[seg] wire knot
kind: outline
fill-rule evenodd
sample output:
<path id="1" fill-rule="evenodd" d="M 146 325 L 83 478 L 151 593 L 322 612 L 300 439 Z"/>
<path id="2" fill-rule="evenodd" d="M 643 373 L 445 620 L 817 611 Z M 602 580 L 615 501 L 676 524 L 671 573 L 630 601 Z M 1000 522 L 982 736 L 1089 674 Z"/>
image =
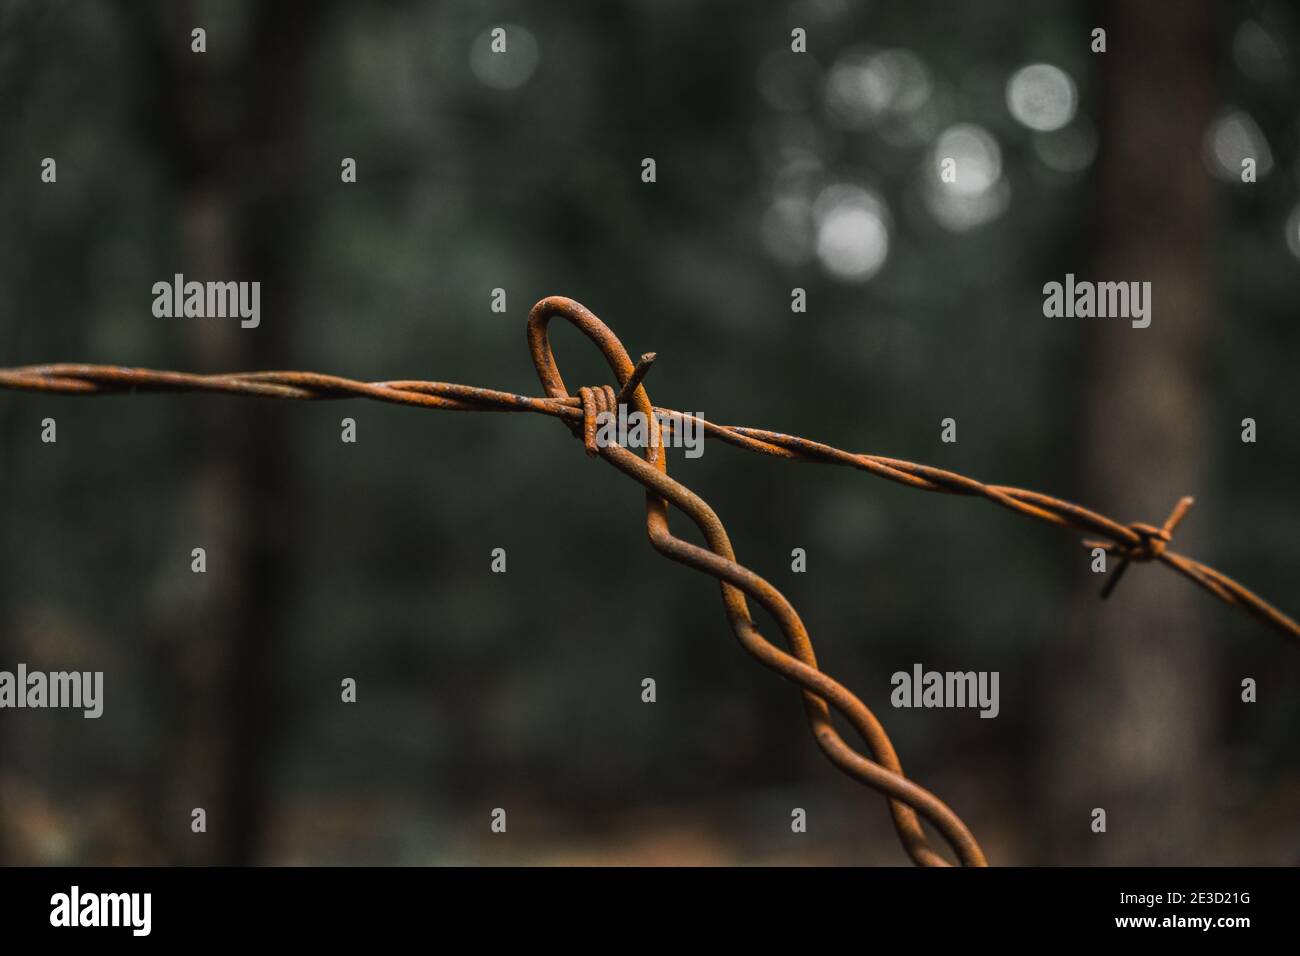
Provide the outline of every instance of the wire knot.
<path id="1" fill-rule="evenodd" d="M 611 413 L 617 417 L 618 398 L 612 387 L 608 385 L 578 388 L 582 411 L 581 434 L 587 456 L 594 456 L 600 453 L 597 438 L 598 416 L 604 413 Z M 577 434 L 577 425 L 574 432 Z"/>
<path id="2" fill-rule="evenodd" d="M 1129 527 L 1140 539 L 1136 545 L 1128 547 L 1124 553 L 1127 560 L 1137 562 L 1147 562 L 1158 559 L 1164 552 L 1172 537 L 1172 530 L 1143 523 L 1133 523 Z"/>
<path id="3" fill-rule="evenodd" d="M 1190 497 L 1183 497 L 1175 506 L 1163 526 L 1159 527 L 1146 523 L 1136 522 L 1129 525 L 1128 530 L 1136 540 L 1105 542 L 1085 541 L 1085 546 L 1100 547 L 1108 553 L 1120 555 L 1120 562 L 1102 589 L 1101 598 L 1108 598 L 1114 590 L 1130 563 L 1137 562 L 1143 563 L 1158 560 L 1164 555 L 1174 530 L 1184 517 L 1195 500 Z"/>
<path id="4" fill-rule="evenodd" d="M 618 416 L 620 405 L 629 405 L 648 420 L 651 439 L 645 458 L 666 475 L 666 457 L 661 454 L 661 436 L 653 406 L 641 383 L 655 359 L 655 353 L 647 353 L 634 365 L 617 336 L 596 316 L 580 304 L 564 297 L 552 296 L 538 302 L 530 312 L 527 324 L 529 349 L 540 380 L 549 398 L 560 400 L 570 407 L 572 400 L 557 366 L 547 331 L 549 320 L 557 315 L 570 322 L 600 348 L 621 386 L 616 394 L 610 385 L 579 389 L 581 421 L 568 420 L 567 425 L 574 434 L 582 439 L 588 455 L 593 456 L 601 454 L 597 438 L 597 418 L 603 411 Z"/>
<path id="5" fill-rule="evenodd" d="M 648 372 L 655 359 L 655 353 L 646 353 L 636 365 L 619 392 L 615 392 L 612 386 L 606 385 L 578 388 L 582 414 L 581 424 L 575 423 L 571 426 L 574 433 L 582 438 L 587 456 L 598 456 L 601 446 L 597 437 L 600 416 L 607 413 L 612 416 L 617 425 L 620 405 L 626 405 Z M 649 460 L 653 461 L 657 459 L 659 440 L 657 420 L 652 414 L 650 418 Z"/>

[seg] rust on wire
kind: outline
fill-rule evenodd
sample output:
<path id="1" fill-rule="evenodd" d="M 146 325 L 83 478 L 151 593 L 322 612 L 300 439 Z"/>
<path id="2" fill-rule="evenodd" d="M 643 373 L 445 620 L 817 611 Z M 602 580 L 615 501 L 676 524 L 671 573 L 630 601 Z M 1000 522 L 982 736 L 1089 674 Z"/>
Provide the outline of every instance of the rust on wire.
<path id="1" fill-rule="evenodd" d="M 887 797 L 895 829 L 908 855 L 917 865 L 946 866 L 950 861 L 932 845 L 921 823 L 922 818 L 936 829 L 961 865 L 987 865 L 977 841 L 956 813 L 930 791 L 906 777 L 890 740 L 877 717 L 859 698 L 819 668 L 808 632 L 793 606 L 772 584 L 738 562 L 723 523 L 705 501 L 668 474 L 660 416 L 669 430 L 686 415 L 652 405 L 643 382 L 656 356 L 647 352 L 635 366 L 618 337 L 588 309 L 570 299 L 554 295 L 534 305 L 527 322 L 528 346 L 546 397 L 535 397 L 459 384 L 401 380 L 367 383 L 322 374 L 294 371 L 202 375 L 102 365 L 54 364 L 0 370 L 0 388 L 74 394 L 99 394 L 145 391 L 201 391 L 297 400 L 358 398 L 455 411 L 531 412 L 561 419 L 582 442 L 587 453 L 601 458 L 646 488 L 646 528 L 652 546 L 664 556 L 718 579 L 727 620 L 744 649 L 765 666 L 801 687 L 805 712 L 817 744 L 836 767 Z M 1300 639 L 1300 625 L 1239 583 L 1209 566 L 1168 549 L 1173 532 L 1193 502 L 1182 497 L 1162 527 L 1141 523 L 1124 524 L 1073 503 L 1026 489 L 986 484 L 953 472 L 903 460 L 846 451 L 799 437 L 754 428 L 720 425 L 695 417 L 706 434 L 745 449 L 778 458 L 849 466 L 919 490 L 984 498 L 1020 514 L 1100 537 L 1082 542 L 1119 558 L 1101 594 L 1108 597 L 1130 564 L 1157 561 L 1177 571 L 1224 602 L 1246 612 L 1289 638 Z M 566 387 L 550 344 L 547 324 L 557 316 L 573 324 L 603 352 L 617 384 L 580 388 L 576 397 Z M 617 411 L 619 405 L 630 405 L 650 422 L 650 436 L 644 458 L 617 444 L 596 441 L 597 415 Z M 692 544 L 669 531 L 669 504 L 687 516 L 703 534 L 707 547 Z M 770 614 L 784 636 L 785 650 L 761 635 L 749 611 L 750 598 Z M 832 707 L 849 722 L 865 744 L 865 753 L 847 742 L 831 722 Z"/>

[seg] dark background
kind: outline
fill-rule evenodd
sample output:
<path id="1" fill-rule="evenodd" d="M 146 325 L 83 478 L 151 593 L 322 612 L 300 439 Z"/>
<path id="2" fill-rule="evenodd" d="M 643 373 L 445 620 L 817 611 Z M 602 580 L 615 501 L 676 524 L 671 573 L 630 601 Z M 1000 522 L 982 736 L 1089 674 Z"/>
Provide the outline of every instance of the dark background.
<path id="1" fill-rule="evenodd" d="M 1296 357 L 1300 352 L 1300 17 L 1292 3 L 852 2 L 346 3 L 6 2 L 0 17 L 0 365 L 84 361 L 208 371 L 297 367 L 370 380 L 424 378 L 538 393 L 524 341 L 526 311 L 542 295 L 567 294 L 599 313 L 634 353 L 659 352 L 648 390 L 657 403 L 1059 494 L 1123 519 L 1160 523 L 1181 494 L 1198 498 L 1175 543 L 1297 614 Z M 217 396 L 68 397 L 0 395 L 0 666 L 105 671 L 105 714 L 0 712 L 0 859 L 9 863 L 904 863 L 883 799 L 832 770 L 809 737 L 797 692 L 739 651 L 711 580 L 661 559 L 645 542 L 642 490 L 584 454 L 561 424 L 531 416 L 458 415 L 365 403 L 283 403 Z M 919 493 L 851 471 L 781 463 L 712 442 L 698 461 L 671 455 L 672 473 L 714 504 L 743 562 L 784 590 L 810 628 L 822 665 L 878 712 L 910 774 L 961 813 L 994 863 L 1295 863 L 1300 860 L 1299 649 L 1160 567 L 1135 567 L 1108 603 L 1075 536 L 981 502 Z M 891 709 L 889 675 L 913 665 L 1001 672 L 1001 715 Z M 152 316 L 152 284 L 174 275 L 262 282 L 262 326 Z M 1042 316 L 1042 285 L 1065 276 L 1154 283 L 1153 325 Z M 569 385 L 607 380 L 599 354 L 567 328 L 554 335 Z M 936 181 L 941 154 L 972 175 L 958 191 Z M 1040 87 L 1012 80 L 1028 64 L 1049 64 Z M 508 809 L 508 834 L 488 832 L 492 807 Z M 490 54 L 488 31 L 503 24 L 509 52 Z M 358 444 L 339 442 L 342 416 L 358 420 Z M 1258 159 L 1259 182 L 1239 182 L 1243 155 Z M 808 834 L 789 832 L 794 806 L 809 810 Z M 339 702 L 342 678 L 358 679 L 359 703 Z M 1259 680 L 1259 703 L 1239 702 L 1245 676 Z M 207 548 L 208 574 L 191 574 L 190 551 Z M 43 417 L 57 418 L 58 444 L 40 443 Z M 791 28 L 806 28 L 809 53 L 790 52 Z M 508 573 L 488 572 L 494 547 L 508 550 Z M 342 157 L 357 159 L 358 183 L 340 183 Z M 957 418 L 958 443 L 940 443 L 942 418 Z M 189 832 L 194 806 L 208 810 L 208 833 Z M 808 573 L 790 572 L 791 548 L 807 549 Z M 189 52 L 193 27 L 207 29 L 207 54 Z M 58 184 L 39 181 L 45 156 L 58 160 Z M 644 676 L 658 680 L 658 703 L 640 702 Z M 1110 815 L 1105 836 L 1088 831 L 1097 806 Z M 807 289 L 808 313 L 790 312 L 793 287 Z M 1258 420 L 1258 443 L 1239 440 L 1246 416 Z M 641 182 L 642 158 L 656 158 L 658 182 Z M 1089 52 L 1096 26 L 1107 29 L 1107 53 Z M 489 310 L 495 287 L 507 290 L 508 313 Z M 1038 110 L 1018 118 L 1009 87 Z"/>

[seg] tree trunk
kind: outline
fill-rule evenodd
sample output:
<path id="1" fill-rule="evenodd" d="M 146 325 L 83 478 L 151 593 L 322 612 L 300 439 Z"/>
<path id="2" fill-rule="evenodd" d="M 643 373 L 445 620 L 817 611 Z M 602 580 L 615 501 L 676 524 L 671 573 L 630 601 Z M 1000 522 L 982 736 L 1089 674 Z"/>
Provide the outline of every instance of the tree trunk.
<path id="1" fill-rule="evenodd" d="M 1209 0 L 1188 0 L 1177 5 L 1113 2 L 1096 22 L 1108 30 L 1108 52 L 1097 55 L 1102 79 L 1095 272 L 1094 281 L 1151 281 L 1151 325 L 1139 330 L 1123 319 L 1075 319 L 1090 325 L 1082 445 L 1088 503 L 1117 518 L 1161 525 L 1180 495 L 1198 493 L 1204 482 L 1205 412 L 1197 390 L 1210 314 L 1211 183 L 1202 158 L 1202 140 L 1214 110 L 1215 17 Z M 1067 625 L 1069 646 L 1058 673 L 1047 837 L 1054 862 L 1112 864 L 1178 864 L 1202 862 L 1216 771 L 1214 695 L 1208 688 L 1213 665 L 1198 614 L 1205 596 L 1166 569 L 1136 565 L 1106 603 L 1097 599 L 1102 577 L 1091 575 Z M 1196 553 L 1196 510 L 1175 534 L 1175 545 Z M 1106 833 L 1092 832 L 1094 808 L 1106 810 Z"/>
<path id="2" fill-rule="evenodd" d="M 190 512 L 183 524 L 200 540 L 179 542 L 177 560 L 187 560 L 192 546 L 207 550 L 208 574 L 202 616 L 187 633 L 168 642 L 175 652 L 158 666 L 175 688 L 166 706 L 175 723 L 169 749 L 157 767 L 166 784 L 149 790 L 161 820 L 152 823 L 155 837 L 176 862 L 235 865 L 259 862 L 269 813 L 275 752 L 283 718 L 277 686 L 285 675 L 280 655 L 290 620 L 293 550 L 302 540 L 294 456 L 285 452 L 292 426 L 284 405 L 210 401 L 185 399 L 194 409 L 195 444 L 203 448 L 191 469 Z M 242 49 L 210 61 L 189 52 L 187 28 L 164 3 L 141 14 L 151 100 L 144 105 L 147 131 L 177 189 L 180 244 L 177 262 L 190 279 L 261 282 L 261 325 L 245 330 L 236 323 L 194 324 L 191 366 L 212 371 L 292 365 L 290 352 L 297 309 L 297 273 L 308 228 L 304 189 L 313 160 L 305 155 L 302 128 L 311 47 L 327 8 L 319 3 L 309 11 L 262 3 L 248 9 L 246 30 L 224 33 L 241 39 Z M 199 806 L 207 812 L 207 833 L 191 834 L 190 811 Z"/>

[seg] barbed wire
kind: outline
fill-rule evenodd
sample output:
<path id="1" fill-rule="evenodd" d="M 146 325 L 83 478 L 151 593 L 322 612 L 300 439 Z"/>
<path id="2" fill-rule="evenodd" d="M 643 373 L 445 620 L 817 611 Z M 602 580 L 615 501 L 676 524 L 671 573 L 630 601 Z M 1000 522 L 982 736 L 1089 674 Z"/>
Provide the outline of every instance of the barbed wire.
<path id="1" fill-rule="evenodd" d="M 617 336 L 589 310 L 571 299 L 555 296 L 536 303 L 527 320 L 528 346 L 546 396 L 536 397 L 460 384 L 407 380 L 366 383 L 312 372 L 278 371 L 206 375 L 102 365 L 50 364 L 0 370 L 0 388 L 72 394 L 199 391 L 295 400 L 364 399 L 454 411 L 530 412 L 560 418 L 582 442 L 588 454 L 600 457 L 645 487 L 647 532 L 652 546 L 665 556 L 718 579 L 728 621 L 743 648 L 765 666 L 799 686 L 814 739 L 836 767 L 887 797 L 895 829 L 908 855 L 917 865 L 946 866 L 950 862 L 931 844 L 920 818 L 935 826 L 962 865 L 986 866 L 985 856 L 967 826 L 940 798 L 907 777 L 882 723 L 858 697 L 819 668 L 809 634 L 792 605 L 772 584 L 738 562 L 723 523 L 705 500 L 668 475 L 664 439 L 689 418 L 708 435 L 744 449 L 783 459 L 844 465 L 923 491 L 984 498 L 1022 515 L 1099 536 L 1103 541 L 1084 540 L 1085 547 L 1099 547 L 1119 559 L 1101 594 L 1108 597 L 1130 563 L 1161 562 L 1228 604 L 1244 611 L 1288 637 L 1300 640 L 1300 625 L 1229 576 L 1168 548 L 1174 531 L 1192 504 L 1192 498 L 1181 498 L 1164 524 L 1121 523 L 1071 502 L 1030 490 L 984 483 L 953 472 L 903 460 L 851 452 L 799 437 L 750 427 L 722 425 L 652 404 L 642 383 L 656 356 L 648 352 L 635 365 Z M 556 315 L 572 323 L 599 347 L 619 384 L 581 388 L 575 396 L 566 388 L 549 342 L 548 323 Z M 598 415 L 617 412 L 620 405 L 634 406 L 648 421 L 650 438 L 643 458 L 619 444 L 596 441 Z M 708 547 L 697 546 L 670 533 L 668 520 L 669 503 L 688 516 L 702 533 Z M 761 634 L 750 614 L 747 598 L 752 598 L 774 618 L 790 650 L 783 650 Z M 850 746 L 831 722 L 832 707 L 859 733 L 870 756 Z"/>

